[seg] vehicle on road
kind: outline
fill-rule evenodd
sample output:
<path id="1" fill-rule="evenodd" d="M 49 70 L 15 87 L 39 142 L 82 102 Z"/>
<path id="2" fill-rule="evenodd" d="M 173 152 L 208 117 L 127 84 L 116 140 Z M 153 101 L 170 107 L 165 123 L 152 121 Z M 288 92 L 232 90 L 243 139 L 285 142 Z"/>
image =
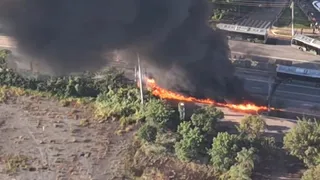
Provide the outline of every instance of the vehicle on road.
<path id="1" fill-rule="evenodd" d="M 320 12 L 320 2 L 318 1 L 313 1 L 312 4 L 315 9 Z"/>
<path id="2" fill-rule="evenodd" d="M 320 55 L 320 41 L 316 39 L 300 34 L 296 34 L 291 40 L 291 46 L 297 48 L 302 51 L 311 53 L 315 55 Z"/>
<path id="3" fill-rule="evenodd" d="M 311 69 L 303 68 L 292 66 L 278 65 L 276 71 L 277 78 L 279 78 L 286 81 L 287 82 L 291 82 L 292 80 L 296 80 L 300 81 L 309 82 L 315 83 L 316 87 L 320 87 L 320 70 Z"/>
<path id="4" fill-rule="evenodd" d="M 241 26 L 232 24 L 228 24 L 220 23 L 216 25 L 218 29 L 219 29 L 225 32 L 228 38 L 228 39 L 235 40 L 243 41 L 247 41 L 255 43 L 267 43 L 268 37 L 268 29 L 262 28 L 257 28 L 245 26 Z"/>

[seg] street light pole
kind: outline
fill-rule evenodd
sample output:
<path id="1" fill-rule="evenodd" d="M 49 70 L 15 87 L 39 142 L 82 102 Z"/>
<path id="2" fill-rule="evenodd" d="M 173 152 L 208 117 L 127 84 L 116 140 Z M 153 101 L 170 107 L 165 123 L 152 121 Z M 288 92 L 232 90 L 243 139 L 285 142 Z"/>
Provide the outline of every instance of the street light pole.
<path id="1" fill-rule="evenodd" d="M 291 7 L 292 12 L 291 10 L 292 14 L 292 24 L 291 22 L 292 26 L 292 38 L 294 35 L 294 1 L 292 0 Z"/>
<path id="2" fill-rule="evenodd" d="M 143 92 L 142 75 L 141 68 L 140 57 L 138 53 L 137 54 L 138 64 L 139 78 L 139 85 L 140 89 L 141 103 L 143 106 L 144 102 Z"/>

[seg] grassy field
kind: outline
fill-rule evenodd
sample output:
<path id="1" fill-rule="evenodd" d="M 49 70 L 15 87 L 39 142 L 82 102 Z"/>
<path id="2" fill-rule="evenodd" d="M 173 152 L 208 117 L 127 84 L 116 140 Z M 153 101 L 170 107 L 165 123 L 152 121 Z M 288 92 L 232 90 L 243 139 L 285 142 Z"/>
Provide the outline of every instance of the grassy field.
<path id="1" fill-rule="evenodd" d="M 294 21 L 294 27 L 297 28 L 309 28 L 310 26 L 310 22 L 307 17 L 298 6 L 295 6 L 294 9 L 294 16 L 295 14 Z M 284 11 L 282 15 L 275 24 L 275 26 L 280 27 L 286 27 L 291 26 L 291 19 L 292 13 L 290 8 L 288 6 Z"/>

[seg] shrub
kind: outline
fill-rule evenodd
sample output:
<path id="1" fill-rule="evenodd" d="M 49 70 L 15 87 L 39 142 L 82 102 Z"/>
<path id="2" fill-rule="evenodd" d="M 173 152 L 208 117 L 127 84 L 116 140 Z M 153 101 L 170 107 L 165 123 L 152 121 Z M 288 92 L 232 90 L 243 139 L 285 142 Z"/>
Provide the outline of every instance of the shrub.
<path id="1" fill-rule="evenodd" d="M 320 175 L 320 165 L 313 167 L 304 172 L 302 178 L 300 179 L 305 180 L 314 180 L 319 179 Z"/>
<path id="2" fill-rule="evenodd" d="M 240 124 L 240 125 L 238 128 L 239 132 L 254 138 L 256 137 L 260 137 L 261 135 L 264 131 L 267 125 L 266 124 L 265 120 L 260 117 L 261 116 L 255 116 L 252 115 L 244 117 L 241 121 Z"/>
<path id="3" fill-rule="evenodd" d="M 156 140 L 157 132 L 157 128 L 153 126 L 148 124 L 144 124 L 139 130 L 138 133 L 138 137 L 142 140 L 148 142 L 154 142 Z"/>
<path id="4" fill-rule="evenodd" d="M 240 138 L 236 135 L 232 135 L 225 132 L 226 133 L 218 133 L 217 137 L 213 138 L 213 142 L 212 147 L 208 152 L 211 158 L 210 161 L 214 168 L 219 171 L 224 172 L 228 171 L 232 165 L 234 165 L 236 161 L 235 159 L 237 155 L 238 152 L 241 151 Z"/>
<path id="5" fill-rule="evenodd" d="M 316 123 L 311 122 L 310 120 L 303 119 L 298 121 L 297 125 L 294 127 L 285 135 L 284 140 L 284 147 L 289 151 L 291 155 L 295 156 L 304 161 L 304 163 L 308 166 L 314 166 L 319 164 L 320 162 L 320 124 L 316 122 Z"/>
<path id="6" fill-rule="evenodd" d="M 165 125 L 170 119 L 173 116 L 174 110 L 167 105 L 164 101 L 158 99 L 152 98 L 146 103 L 146 104 L 143 110 L 143 113 L 146 118 L 146 120 L 160 125 L 161 126 Z"/>
<path id="7" fill-rule="evenodd" d="M 183 161 L 190 161 L 196 159 L 202 151 L 203 148 L 202 143 L 204 139 L 203 134 L 202 136 L 200 130 L 198 127 L 192 128 L 191 127 L 190 123 L 186 122 L 183 122 L 178 128 L 179 133 L 181 134 L 182 138 L 180 141 L 175 144 L 175 152 L 178 158 Z"/>
<path id="8" fill-rule="evenodd" d="M 207 134 L 214 134 L 216 130 L 215 127 L 218 120 L 223 118 L 224 117 L 224 113 L 216 108 L 212 106 L 205 106 L 196 110 L 195 111 L 191 117 L 192 124 L 196 127 L 199 127 L 202 133 Z"/>
<path id="9" fill-rule="evenodd" d="M 254 155 L 255 150 L 254 148 L 250 148 L 250 149 L 243 148 L 240 152 L 237 153 L 236 162 L 236 164 L 232 166 L 231 167 L 229 171 L 225 174 L 223 175 L 221 179 L 230 180 L 251 180 L 252 173 L 254 168 L 255 154 Z"/>
<path id="10" fill-rule="evenodd" d="M 114 90 L 110 89 L 109 90 L 108 92 L 105 92 L 99 95 L 96 101 L 96 109 L 95 113 L 98 118 L 110 118 L 108 117 L 120 118 L 122 125 L 125 125 L 132 122 L 136 121 L 138 117 L 142 117 L 139 113 L 141 112 L 141 102 L 139 94 L 139 90 L 136 88 L 130 87 L 132 88 L 122 88 Z"/>

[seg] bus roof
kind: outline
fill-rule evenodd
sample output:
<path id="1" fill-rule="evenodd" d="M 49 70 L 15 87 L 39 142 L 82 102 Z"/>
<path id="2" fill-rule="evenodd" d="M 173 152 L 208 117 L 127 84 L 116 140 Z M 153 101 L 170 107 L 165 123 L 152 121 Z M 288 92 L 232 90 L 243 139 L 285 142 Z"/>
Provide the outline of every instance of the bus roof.
<path id="1" fill-rule="evenodd" d="M 296 40 L 300 41 L 306 44 L 317 48 L 320 49 L 320 41 L 316 39 L 300 34 L 296 34 L 293 38 L 295 40 Z"/>
<path id="2" fill-rule="evenodd" d="M 279 65 L 278 65 L 276 70 L 277 72 L 289 74 L 294 75 L 304 76 L 314 78 L 320 78 L 320 70 L 310 69 L 303 68 L 291 66 Z"/>
<path id="3" fill-rule="evenodd" d="M 267 34 L 268 29 L 262 28 L 257 28 L 246 26 L 242 26 L 230 24 L 219 23 L 215 26 L 217 26 L 217 28 L 222 30 L 234 32 L 245 33 L 257 35 L 263 35 L 263 36 Z"/>

